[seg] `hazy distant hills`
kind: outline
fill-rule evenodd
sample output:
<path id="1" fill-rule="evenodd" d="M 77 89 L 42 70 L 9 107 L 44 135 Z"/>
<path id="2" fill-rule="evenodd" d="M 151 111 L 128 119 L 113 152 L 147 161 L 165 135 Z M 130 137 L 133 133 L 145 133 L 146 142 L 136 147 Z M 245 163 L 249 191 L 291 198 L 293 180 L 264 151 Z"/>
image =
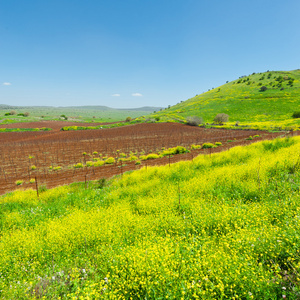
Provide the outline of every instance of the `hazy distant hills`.
<path id="1" fill-rule="evenodd" d="M 103 111 L 120 110 L 133 111 L 137 111 L 150 112 L 157 111 L 163 108 L 164 107 L 158 107 L 146 106 L 138 108 L 111 108 L 107 106 L 69 106 L 63 107 L 43 106 L 15 106 L 4 104 L 0 104 L 0 109 L 35 109 L 33 108 L 42 109 L 48 109 L 46 108 L 53 109 L 58 109 L 87 110 L 98 110 Z"/>

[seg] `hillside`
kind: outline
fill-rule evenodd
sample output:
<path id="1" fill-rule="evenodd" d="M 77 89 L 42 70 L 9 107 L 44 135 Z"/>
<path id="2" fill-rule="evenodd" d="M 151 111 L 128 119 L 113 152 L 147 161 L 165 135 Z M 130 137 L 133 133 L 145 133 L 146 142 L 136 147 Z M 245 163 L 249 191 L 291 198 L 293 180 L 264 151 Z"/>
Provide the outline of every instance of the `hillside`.
<path id="1" fill-rule="evenodd" d="M 299 126 L 300 122 L 299 119 L 292 119 L 293 112 L 300 111 L 300 69 L 292 71 L 270 71 L 263 73 L 254 73 L 248 76 L 243 76 L 240 78 L 204 93 L 182 102 L 169 108 L 152 115 L 152 117 L 158 117 L 162 120 L 170 119 L 183 121 L 189 116 L 195 116 L 202 117 L 205 123 L 213 123 L 214 117 L 219 113 L 224 113 L 229 115 L 229 121 L 233 126 L 237 121 L 241 124 L 258 125 L 265 125 L 267 126 L 271 124 L 280 126 L 293 125 Z"/>
<path id="2" fill-rule="evenodd" d="M 252 299 L 299 299 L 300 293 L 300 254 L 299 189 L 300 185 L 299 158 L 294 154 L 299 152 L 300 142 L 299 137 L 260 142 L 246 147 L 237 147 L 222 153 L 199 156 L 192 161 L 161 167 L 149 167 L 108 181 L 100 180 L 85 188 L 85 184 L 75 184 L 50 190 L 41 189 L 39 199 L 33 190 L 16 192 L 0 197 L 0 299 Z"/>

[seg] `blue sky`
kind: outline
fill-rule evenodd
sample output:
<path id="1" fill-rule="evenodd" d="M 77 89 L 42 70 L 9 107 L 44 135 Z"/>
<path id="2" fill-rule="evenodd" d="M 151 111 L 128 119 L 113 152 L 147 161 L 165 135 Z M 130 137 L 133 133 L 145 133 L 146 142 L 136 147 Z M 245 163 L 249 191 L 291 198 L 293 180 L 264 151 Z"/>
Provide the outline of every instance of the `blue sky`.
<path id="1" fill-rule="evenodd" d="M 6 1 L 0 0 L 0 104 L 65 106 L 82 105 L 105 105 L 117 108 L 127 108 L 147 106 L 165 106 L 172 105 L 230 81 L 243 75 L 270 70 L 291 70 L 300 68 L 300 0 L 254 0 L 250 1 L 238 0 L 95 0 L 50 0 L 14 0 Z"/>

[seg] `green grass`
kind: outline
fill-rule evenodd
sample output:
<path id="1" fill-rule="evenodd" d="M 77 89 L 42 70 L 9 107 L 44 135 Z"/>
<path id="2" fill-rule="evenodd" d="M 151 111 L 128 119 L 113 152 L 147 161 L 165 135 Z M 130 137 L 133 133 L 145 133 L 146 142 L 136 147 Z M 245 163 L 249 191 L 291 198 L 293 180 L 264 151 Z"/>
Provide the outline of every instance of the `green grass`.
<path id="1" fill-rule="evenodd" d="M 268 127 L 275 126 L 292 126 L 299 127 L 300 123 L 300 119 L 292 119 L 293 112 L 300 111 L 300 70 L 288 71 L 290 72 L 280 71 L 274 71 L 249 75 L 244 78 L 238 79 L 199 95 L 152 115 L 152 117 L 160 117 L 161 120 L 174 120 L 185 121 L 187 117 L 192 116 L 202 117 L 206 123 L 212 123 L 215 116 L 219 113 L 224 113 L 229 115 L 229 120 L 233 126 L 238 121 L 241 125 L 264 126 Z M 267 91 L 260 91 L 261 86 L 267 86 Z M 291 78 L 293 81 L 292 86 L 291 83 Z"/>
<path id="2" fill-rule="evenodd" d="M 287 299 L 299 299 L 300 293 L 300 204 L 300 137 L 255 143 L 246 147 L 235 147 L 223 153 L 217 153 L 210 156 L 201 155 L 189 162 L 181 162 L 170 166 L 142 168 L 138 171 L 126 173 L 107 182 L 101 181 L 89 184 L 87 189 L 80 183 L 41 192 L 39 200 L 34 190 L 19 191 L 0 197 L 0 299 L 26 299 L 44 297 L 48 299 L 255 299 L 280 299 L 285 295 Z"/>

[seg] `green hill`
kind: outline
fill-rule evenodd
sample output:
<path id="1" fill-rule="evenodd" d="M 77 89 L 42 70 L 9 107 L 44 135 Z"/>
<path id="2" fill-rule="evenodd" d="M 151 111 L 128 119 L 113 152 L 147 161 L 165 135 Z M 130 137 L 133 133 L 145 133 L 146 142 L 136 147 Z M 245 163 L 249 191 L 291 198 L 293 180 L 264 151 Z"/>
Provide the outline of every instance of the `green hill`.
<path id="1" fill-rule="evenodd" d="M 172 120 L 184 121 L 187 117 L 192 116 L 202 117 L 205 123 L 213 123 L 214 117 L 219 113 L 224 113 L 229 115 L 229 121 L 232 126 L 238 121 L 240 125 L 263 126 L 295 126 L 299 127 L 300 123 L 299 119 L 292 119 L 293 112 L 300 111 L 300 69 L 292 71 L 270 71 L 263 73 L 254 73 L 248 76 L 243 76 L 238 79 L 182 102 L 169 108 L 152 115 L 154 117 L 160 117 L 161 120 Z"/>

